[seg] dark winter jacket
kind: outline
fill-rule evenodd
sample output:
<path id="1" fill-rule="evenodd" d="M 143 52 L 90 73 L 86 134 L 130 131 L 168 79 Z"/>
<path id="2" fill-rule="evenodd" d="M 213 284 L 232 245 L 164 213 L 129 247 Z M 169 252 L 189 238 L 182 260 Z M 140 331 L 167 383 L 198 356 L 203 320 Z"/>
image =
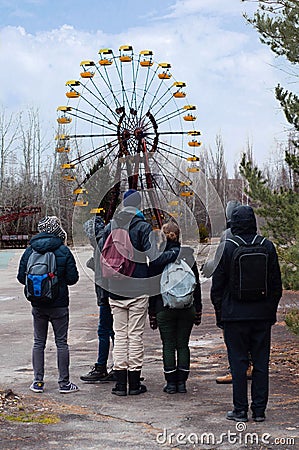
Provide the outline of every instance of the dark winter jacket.
<path id="1" fill-rule="evenodd" d="M 25 251 L 22 256 L 19 264 L 19 268 L 17 278 L 21 284 L 25 285 L 27 263 L 33 249 L 40 253 L 45 253 L 48 251 L 54 252 L 56 258 L 57 276 L 58 276 L 59 284 L 58 298 L 52 302 L 43 306 L 47 307 L 67 307 L 69 304 L 69 298 L 68 285 L 73 285 L 78 281 L 79 277 L 74 257 L 69 248 L 63 244 L 61 238 L 49 233 L 43 232 L 33 237 L 30 242 L 30 246 Z M 39 302 L 32 302 L 32 306 L 43 307 Z"/>
<path id="2" fill-rule="evenodd" d="M 135 268 L 131 277 L 124 280 L 109 279 L 101 281 L 103 286 L 109 293 L 109 297 L 113 299 L 135 298 L 142 295 L 148 295 L 149 291 L 149 270 L 148 261 L 157 258 L 157 249 L 151 237 L 152 229 L 151 225 L 146 221 L 142 213 L 137 209 L 133 207 L 126 207 L 119 212 L 105 228 L 103 236 L 99 244 L 101 250 L 106 240 L 112 229 L 117 228 L 123 228 L 128 230 L 131 242 L 134 248 L 134 254 Z M 176 256 L 172 251 L 171 254 L 172 259 L 175 260 Z"/>
<path id="3" fill-rule="evenodd" d="M 275 324 L 278 304 L 282 294 L 282 288 L 281 277 L 277 254 L 274 245 L 270 241 L 266 239 L 263 244 L 267 249 L 269 254 L 268 267 L 269 279 L 268 284 L 269 290 L 267 298 L 262 301 L 242 302 L 232 297 L 229 289 L 231 260 L 236 247 L 234 243 L 226 241 L 220 261 L 214 273 L 212 278 L 211 299 L 215 309 L 217 325 L 222 327 L 223 322 L 230 321 L 259 320 L 268 321 Z M 233 235 L 239 235 L 248 243 L 252 241 L 257 231 L 255 215 L 252 208 L 248 206 L 240 206 L 233 211 L 231 222 L 231 230 Z"/>
<path id="4" fill-rule="evenodd" d="M 201 291 L 198 268 L 194 258 L 194 250 L 190 247 L 180 246 L 180 242 L 168 240 L 163 255 L 157 261 L 153 261 L 150 265 L 150 271 L 151 277 L 162 274 L 164 267 L 170 262 L 168 256 L 170 250 L 175 250 L 177 253 L 179 259 L 183 259 L 191 268 L 196 278 L 197 284 L 194 293 L 194 305 L 197 313 L 202 311 Z M 166 309 L 163 305 L 163 300 L 161 294 L 150 296 L 149 301 L 149 315 L 154 315 L 163 310 Z M 158 276 L 155 280 L 156 283 L 160 284 L 160 277 Z"/>
<path id="5" fill-rule="evenodd" d="M 103 220 L 98 215 L 94 219 L 90 219 L 84 223 L 83 227 L 85 232 L 88 237 L 93 248 L 93 256 L 87 260 L 86 265 L 89 269 L 93 270 L 94 274 L 95 285 L 95 289 L 97 301 L 97 305 L 100 306 L 109 305 L 109 300 L 108 293 L 102 288 L 101 281 L 100 254 L 99 243 L 104 233 L 105 224 Z"/>

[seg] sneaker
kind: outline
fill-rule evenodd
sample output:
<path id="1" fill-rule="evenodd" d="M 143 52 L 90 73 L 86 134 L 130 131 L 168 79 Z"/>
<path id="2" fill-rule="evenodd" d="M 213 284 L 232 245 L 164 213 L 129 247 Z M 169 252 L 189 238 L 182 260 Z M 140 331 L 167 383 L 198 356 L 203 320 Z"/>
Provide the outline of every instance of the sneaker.
<path id="1" fill-rule="evenodd" d="M 113 381 L 117 381 L 117 378 L 114 370 L 111 370 L 106 377 L 104 377 L 99 381 L 104 381 L 108 382 Z"/>
<path id="2" fill-rule="evenodd" d="M 87 374 L 80 376 L 81 380 L 86 382 L 93 383 L 100 381 L 117 381 L 115 380 L 106 379 L 111 375 L 107 373 L 107 371 L 106 366 L 101 366 L 97 364 L 95 364 Z"/>
<path id="3" fill-rule="evenodd" d="M 70 382 L 64 386 L 60 386 L 59 391 L 62 395 L 63 394 L 71 393 L 79 391 L 79 387 L 76 385 Z"/>
<path id="4" fill-rule="evenodd" d="M 30 385 L 29 389 L 34 392 L 37 393 L 43 393 L 44 391 L 44 382 L 40 381 L 35 381 Z"/>
<path id="5" fill-rule="evenodd" d="M 237 422 L 247 422 L 248 420 L 247 412 L 243 411 L 237 412 L 239 411 L 232 410 L 234 411 L 228 411 L 226 417 L 229 420 L 233 420 Z"/>

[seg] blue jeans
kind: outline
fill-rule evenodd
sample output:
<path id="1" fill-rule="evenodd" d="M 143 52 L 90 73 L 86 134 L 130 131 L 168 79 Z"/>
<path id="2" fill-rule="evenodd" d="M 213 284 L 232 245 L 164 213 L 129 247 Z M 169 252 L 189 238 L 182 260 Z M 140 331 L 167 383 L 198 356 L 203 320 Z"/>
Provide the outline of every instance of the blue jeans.
<path id="1" fill-rule="evenodd" d="M 32 307 L 33 322 L 34 328 L 34 342 L 32 352 L 32 362 L 34 373 L 34 381 L 43 381 L 44 377 L 44 352 L 46 344 L 48 329 L 48 324 L 51 323 L 54 332 L 55 342 L 57 349 L 57 360 L 59 375 L 58 382 L 61 388 L 69 382 L 69 365 L 70 361 L 69 356 L 69 349 L 67 340 L 69 321 L 69 311 L 68 307 L 44 308 Z"/>
<path id="2" fill-rule="evenodd" d="M 114 345 L 113 316 L 112 318 L 111 309 L 109 304 L 99 305 L 99 311 L 98 334 L 98 357 L 97 364 L 102 365 L 106 367 L 109 354 L 110 342 L 110 337 Z"/>

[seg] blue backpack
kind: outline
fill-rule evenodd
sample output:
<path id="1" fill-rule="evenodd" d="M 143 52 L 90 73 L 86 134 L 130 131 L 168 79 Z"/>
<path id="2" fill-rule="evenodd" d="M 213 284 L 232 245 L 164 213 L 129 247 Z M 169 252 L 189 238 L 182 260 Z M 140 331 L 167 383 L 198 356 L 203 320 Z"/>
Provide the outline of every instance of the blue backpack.
<path id="1" fill-rule="evenodd" d="M 47 252 L 43 254 L 33 250 L 28 260 L 27 265 L 25 281 L 25 295 L 28 300 L 32 302 L 48 303 L 54 301 L 58 296 L 58 281 L 56 263 L 56 258 L 54 252 Z"/>

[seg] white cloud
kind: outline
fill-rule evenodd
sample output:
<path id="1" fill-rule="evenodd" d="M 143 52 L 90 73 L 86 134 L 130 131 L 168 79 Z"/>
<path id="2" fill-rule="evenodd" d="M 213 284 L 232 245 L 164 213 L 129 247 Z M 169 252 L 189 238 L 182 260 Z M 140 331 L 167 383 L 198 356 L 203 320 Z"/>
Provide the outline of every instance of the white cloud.
<path id="1" fill-rule="evenodd" d="M 273 89 L 277 83 L 279 74 L 271 65 L 273 57 L 269 49 L 259 44 L 257 35 L 249 31 L 240 12 L 242 8 L 240 2 L 217 0 L 187 0 L 176 2 L 170 15 L 173 20 L 163 19 L 142 27 L 129 29 L 124 33 L 103 33 L 100 29 L 96 33 L 82 32 L 69 25 L 47 32 L 41 32 L 34 35 L 28 33 L 21 27 L 3 27 L 0 36 L 0 64 L 2 68 L 0 75 L 1 92 L 0 103 L 11 109 L 19 110 L 30 105 L 38 107 L 43 120 L 48 123 L 51 133 L 55 135 L 56 106 L 66 104 L 65 81 L 78 78 L 80 70 L 80 61 L 87 59 L 97 60 L 99 48 L 112 47 L 115 51 L 121 44 L 132 44 L 136 52 L 149 48 L 154 51 L 154 57 L 157 62 L 168 61 L 172 63 L 172 70 L 174 79 L 187 82 L 188 101 L 198 105 L 198 126 L 202 131 L 202 139 L 205 146 L 213 145 L 216 133 L 221 130 L 227 149 L 231 167 L 234 159 L 246 145 L 248 137 L 252 138 L 254 147 L 265 156 L 273 142 L 273 138 L 281 137 L 284 124 L 283 114 L 277 114 L 277 103 L 274 98 Z M 234 29 L 224 29 L 221 25 L 220 14 L 234 15 L 234 21 L 239 25 Z M 202 16 L 203 12 L 210 14 Z"/>

